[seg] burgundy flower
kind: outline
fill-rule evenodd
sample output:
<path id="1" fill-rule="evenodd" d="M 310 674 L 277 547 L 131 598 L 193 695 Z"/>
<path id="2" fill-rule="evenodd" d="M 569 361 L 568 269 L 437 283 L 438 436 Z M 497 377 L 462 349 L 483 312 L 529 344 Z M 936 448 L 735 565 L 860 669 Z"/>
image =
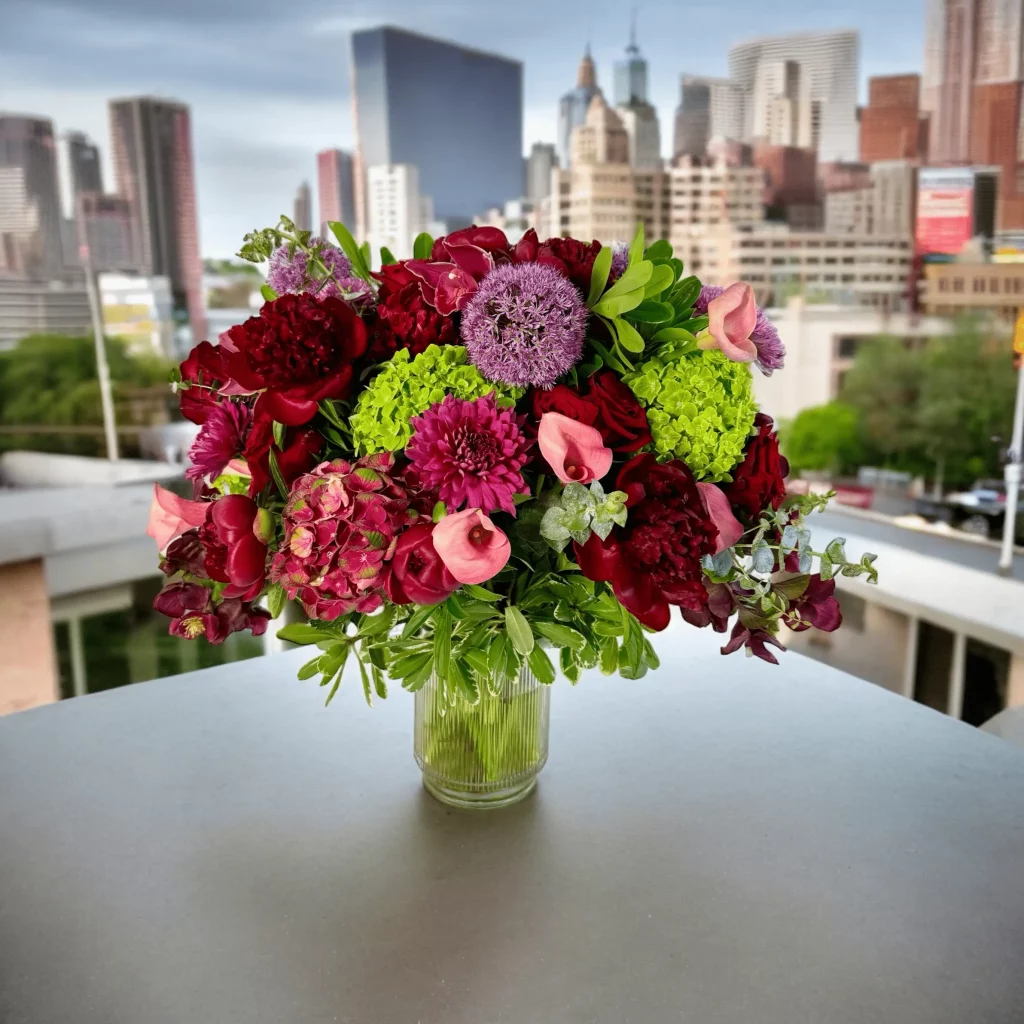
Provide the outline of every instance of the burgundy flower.
<path id="1" fill-rule="evenodd" d="M 757 522 L 763 510 L 779 508 L 786 495 L 785 479 L 789 471 L 788 462 L 780 453 L 778 440 L 772 419 L 763 413 L 757 413 L 754 423 L 758 428 L 758 434 L 749 441 L 743 462 L 732 471 L 733 481 L 721 485 L 736 514 L 750 523 Z"/>
<path id="2" fill-rule="evenodd" d="M 204 566 L 208 577 L 215 581 L 228 584 L 222 595 L 227 598 L 240 597 L 248 601 L 258 596 L 263 587 L 266 571 L 267 545 L 257 537 L 254 529 L 259 511 L 254 501 L 247 496 L 231 494 L 220 498 L 210 505 L 206 522 L 198 531 L 205 550 Z"/>
<path id="3" fill-rule="evenodd" d="M 387 360 L 400 348 L 407 348 L 413 356 L 418 355 L 431 344 L 458 344 L 458 332 L 452 316 L 443 316 L 425 301 L 418 278 L 402 263 L 384 265 L 376 276 L 380 283 L 375 320 L 371 328 L 370 344 L 367 357 L 370 362 L 381 362 Z"/>
<path id="4" fill-rule="evenodd" d="M 283 449 L 276 445 L 273 438 L 273 420 L 258 403 L 254 420 L 243 455 L 247 463 L 251 477 L 249 493 L 252 498 L 257 495 L 271 482 L 270 461 L 270 451 L 274 453 L 283 480 L 288 487 L 301 475 L 308 472 L 319 462 L 324 439 L 319 432 L 310 428 L 289 427 L 285 432 Z"/>
<path id="5" fill-rule="evenodd" d="M 430 260 L 417 259 L 405 261 L 404 266 L 419 281 L 422 299 L 442 315 L 449 315 L 466 307 L 475 292 L 480 281 L 494 268 L 496 261 L 493 252 L 498 252 L 503 263 L 508 261 L 507 239 L 498 229 L 472 227 L 438 238 L 434 244 Z"/>
<path id="6" fill-rule="evenodd" d="M 186 582 L 170 583 L 161 590 L 154 601 L 154 609 L 171 618 L 169 634 L 186 639 L 194 639 L 201 635 L 214 644 L 222 643 L 231 633 L 249 628 L 256 637 L 265 632 L 270 616 L 268 612 L 238 598 L 227 598 L 214 605 L 211 590 L 200 585 Z"/>
<path id="7" fill-rule="evenodd" d="M 829 633 L 839 628 L 843 619 L 839 603 L 835 596 L 835 579 L 822 580 L 819 573 L 797 579 L 805 580 L 805 589 L 797 596 L 791 597 L 789 608 L 782 618 L 787 626 L 796 633 L 812 627 Z M 788 580 L 787 585 L 791 594 L 796 580 Z"/>
<path id="8" fill-rule="evenodd" d="M 206 340 L 195 346 L 179 367 L 182 381 L 194 386 L 183 389 L 179 392 L 179 401 L 182 414 L 193 423 L 203 424 L 212 410 L 223 400 L 217 389 L 227 378 L 220 349 Z"/>
<path id="9" fill-rule="evenodd" d="M 198 528 L 192 528 L 170 542 L 160 563 L 160 570 L 169 576 L 181 572 L 187 573 L 192 576 L 205 578 L 205 552 Z"/>
<path id="10" fill-rule="evenodd" d="M 400 535 L 385 578 L 384 586 L 390 600 L 396 605 L 409 604 L 430 605 L 439 603 L 444 600 L 461 585 L 447 568 L 433 545 L 433 524 L 424 523 L 411 526 Z"/>
<path id="11" fill-rule="evenodd" d="M 668 625 L 670 604 L 697 610 L 708 602 L 700 559 L 716 550 L 719 533 L 709 514 L 691 471 L 680 459 L 659 465 L 651 453 L 635 456 L 619 471 L 616 488 L 627 493 L 628 522 L 624 528 L 616 527 L 604 542 L 593 534 L 585 545 L 575 545 L 580 569 L 587 578 L 610 582 L 617 598 L 637 618 L 652 629 L 661 630 Z"/>
<path id="12" fill-rule="evenodd" d="M 772 664 L 778 664 L 777 658 L 766 648 L 765 644 L 770 644 L 783 651 L 787 648 L 772 634 L 755 626 L 750 627 L 744 624 L 741 611 L 741 618 L 735 623 L 729 642 L 720 650 L 723 655 L 732 653 L 744 646 L 755 656 Z"/>
<path id="13" fill-rule="evenodd" d="M 645 411 L 633 394 L 611 370 L 601 370 L 588 379 L 585 393 L 566 385 L 558 385 L 547 391 L 536 389 L 531 392 L 533 416 L 537 421 L 546 412 L 556 412 L 598 429 L 605 444 L 615 452 L 631 454 L 650 443 L 651 436 Z"/>
<path id="14" fill-rule="evenodd" d="M 551 237 L 541 244 L 535 230 L 530 228 L 513 250 L 513 261 L 518 262 L 535 262 L 551 266 L 568 278 L 586 296 L 589 292 L 594 261 L 601 248 L 599 241 L 587 243 L 568 237 Z"/>
<path id="15" fill-rule="evenodd" d="M 366 326 L 351 306 L 338 298 L 288 294 L 265 304 L 258 315 L 231 329 L 222 336 L 221 347 L 226 372 L 241 389 L 250 392 L 263 391 L 257 408 L 274 420 L 290 426 L 302 426 L 314 416 L 321 400 L 346 398 L 351 390 L 355 363 L 366 352 Z"/>
<path id="16" fill-rule="evenodd" d="M 473 225 L 467 228 L 460 229 L 439 238 L 434 242 L 431 254 L 431 260 L 442 262 L 451 259 L 452 246 L 467 245 L 474 246 L 492 254 L 498 262 L 509 259 L 509 242 L 503 231 L 495 227 L 488 226 L 480 227 Z"/>
<path id="17" fill-rule="evenodd" d="M 725 632 L 728 627 L 728 622 L 735 609 L 736 605 L 732 588 L 725 584 L 715 583 L 705 579 L 704 584 L 707 595 L 707 601 L 697 607 L 681 607 L 682 618 L 691 625 L 701 629 L 711 624 L 715 632 Z"/>

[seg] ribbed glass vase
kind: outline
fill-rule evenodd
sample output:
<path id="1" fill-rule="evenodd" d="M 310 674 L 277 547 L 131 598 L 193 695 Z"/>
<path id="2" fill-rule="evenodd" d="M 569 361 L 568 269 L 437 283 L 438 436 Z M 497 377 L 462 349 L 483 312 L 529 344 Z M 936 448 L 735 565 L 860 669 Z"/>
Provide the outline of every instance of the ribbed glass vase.
<path id="1" fill-rule="evenodd" d="M 461 696 L 450 693 L 432 677 L 415 695 L 415 719 L 414 736 L 415 758 L 422 771 L 425 788 L 437 799 L 449 805 L 467 808 L 498 808 L 517 802 L 531 793 L 548 756 L 550 686 L 542 684 L 524 667 L 517 681 L 491 690 L 482 686 L 478 703 L 472 705 Z"/>

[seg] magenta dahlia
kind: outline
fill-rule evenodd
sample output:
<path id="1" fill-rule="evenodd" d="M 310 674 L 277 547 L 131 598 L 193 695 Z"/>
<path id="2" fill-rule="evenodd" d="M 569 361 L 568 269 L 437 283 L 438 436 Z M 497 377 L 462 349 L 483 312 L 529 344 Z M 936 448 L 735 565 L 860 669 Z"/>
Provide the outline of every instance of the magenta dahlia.
<path id="1" fill-rule="evenodd" d="M 369 612 L 383 604 L 383 570 L 394 551 L 399 532 L 419 519 L 419 514 L 410 507 L 410 497 L 404 486 L 393 478 L 394 454 L 382 453 L 361 458 L 354 463 L 339 459 L 323 464 L 296 480 L 282 514 L 284 537 L 279 551 L 273 556 L 268 579 L 281 585 L 291 599 L 298 597 L 309 617 L 329 622 L 350 611 Z"/>
<path id="2" fill-rule="evenodd" d="M 252 408 L 241 402 L 224 401 L 218 404 L 212 404 L 205 420 L 188 453 L 191 464 L 184 475 L 191 480 L 212 480 L 221 474 L 230 461 L 241 455 L 246 445 L 246 441 L 253 419 Z"/>
<path id="3" fill-rule="evenodd" d="M 526 417 L 517 418 L 513 409 L 498 408 L 494 392 L 474 400 L 459 399 L 451 394 L 411 421 L 414 433 L 406 449 L 414 473 L 423 488 L 435 491 L 451 512 L 465 505 L 488 513 L 499 510 L 515 515 L 514 494 L 530 492 L 520 471 L 528 459 L 529 442 L 521 428 Z"/>
<path id="4" fill-rule="evenodd" d="M 490 271 L 480 284 L 462 315 L 461 332 L 470 360 L 487 379 L 512 385 L 549 388 L 581 359 L 587 315 L 585 303 L 579 290 L 556 269 L 538 263 L 503 264 Z"/>

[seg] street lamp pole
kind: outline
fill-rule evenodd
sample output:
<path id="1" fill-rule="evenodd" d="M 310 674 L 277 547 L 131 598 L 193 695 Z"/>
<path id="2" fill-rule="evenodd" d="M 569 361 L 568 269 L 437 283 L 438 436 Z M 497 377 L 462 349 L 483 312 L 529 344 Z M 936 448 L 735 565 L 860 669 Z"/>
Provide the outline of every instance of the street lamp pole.
<path id="1" fill-rule="evenodd" d="M 84 243 L 80 248 L 81 263 L 85 274 L 86 286 L 93 327 L 98 382 L 99 382 L 107 458 L 112 462 L 118 461 L 119 455 L 115 416 L 109 367 L 106 356 L 104 326 L 98 286 L 95 272 L 92 266 L 88 246 Z"/>
<path id="2" fill-rule="evenodd" d="M 1018 353 L 1017 383 L 1014 416 L 1011 441 L 1004 469 L 1004 476 L 1006 487 L 1005 515 L 998 572 L 1007 576 L 1012 572 L 1013 556 L 1019 493 L 1022 479 L 1022 462 L 1024 462 L 1024 353 Z M 1020 319 L 1018 323 L 1018 331 L 1021 325 Z M 1015 349 L 1017 341 L 1015 336 Z"/>

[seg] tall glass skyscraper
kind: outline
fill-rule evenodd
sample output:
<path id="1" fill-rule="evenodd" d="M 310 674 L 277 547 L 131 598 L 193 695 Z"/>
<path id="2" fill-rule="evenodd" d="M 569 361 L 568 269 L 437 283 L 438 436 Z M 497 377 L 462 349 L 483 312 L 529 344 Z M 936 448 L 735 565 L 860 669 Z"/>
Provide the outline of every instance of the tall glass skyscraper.
<path id="1" fill-rule="evenodd" d="M 362 231 L 366 231 L 366 170 L 373 166 L 407 164 L 417 166 L 420 193 L 432 201 L 434 217 L 452 228 L 470 223 L 475 215 L 523 195 L 522 133 L 522 64 L 517 61 L 387 26 L 356 32 L 352 35 L 353 103 L 359 166 L 356 183 L 357 220 Z"/>

